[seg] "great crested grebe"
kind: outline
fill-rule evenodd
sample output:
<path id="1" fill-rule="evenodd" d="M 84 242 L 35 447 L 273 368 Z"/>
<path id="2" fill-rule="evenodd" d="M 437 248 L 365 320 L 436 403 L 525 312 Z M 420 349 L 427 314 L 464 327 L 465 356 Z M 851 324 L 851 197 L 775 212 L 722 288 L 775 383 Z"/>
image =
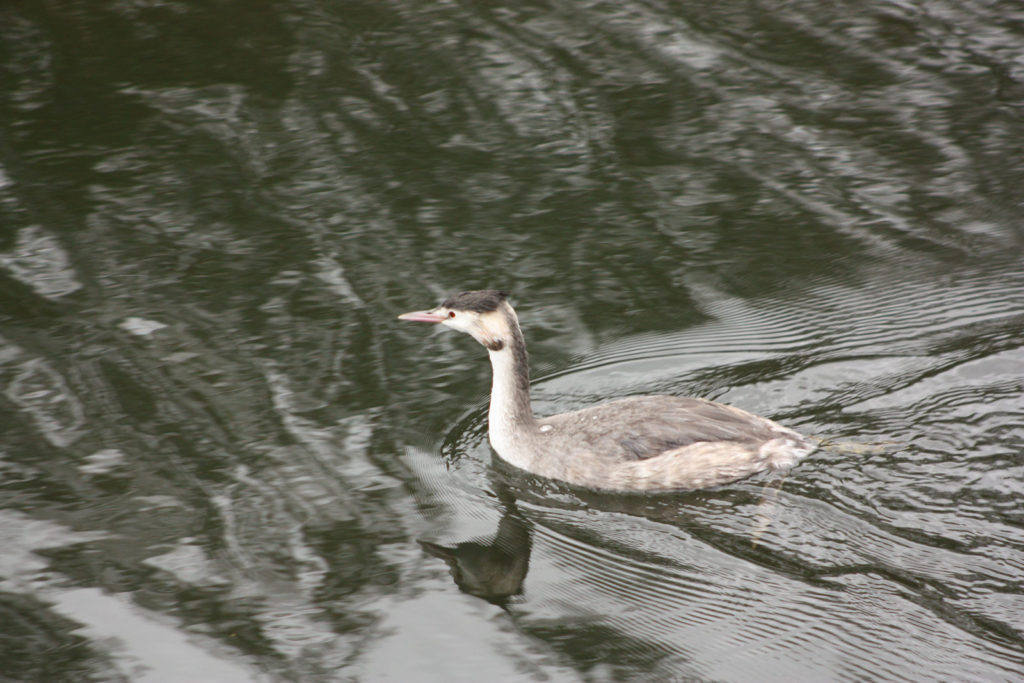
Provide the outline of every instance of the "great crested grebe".
<path id="1" fill-rule="evenodd" d="M 800 434 L 774 422 L 733 407 L 703 399 L 661 395 L 629 397 L 572 412 L 536 419 L 531 409 L 527 351 L 516 313 L 507 301 L 507 293 L 495 290 L 460 292 L 433 309 L 402 314 L 400 320 L 438 323 L 469 334 L 488 349 L 493 375 L 489 412 L 489 440 L 494 450 L 506 462 L 525 471 L 581 487 L 609 491 L 663 491 L 704 488 L 731 482 L 763 471 L 789 468 L 814 451 L 816 445 Z"/>

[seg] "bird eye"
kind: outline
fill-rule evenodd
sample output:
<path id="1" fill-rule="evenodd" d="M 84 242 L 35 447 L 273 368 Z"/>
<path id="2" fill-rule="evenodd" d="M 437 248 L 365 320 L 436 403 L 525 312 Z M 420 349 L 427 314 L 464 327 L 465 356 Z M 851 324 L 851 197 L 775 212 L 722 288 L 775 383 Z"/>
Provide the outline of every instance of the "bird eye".
<path id="1" fill-rule="evenodd" d="M 450 311 L 448 315 L 449 318 L 453 318 L 456 317 L 456 313 L 454 311 Z"/>

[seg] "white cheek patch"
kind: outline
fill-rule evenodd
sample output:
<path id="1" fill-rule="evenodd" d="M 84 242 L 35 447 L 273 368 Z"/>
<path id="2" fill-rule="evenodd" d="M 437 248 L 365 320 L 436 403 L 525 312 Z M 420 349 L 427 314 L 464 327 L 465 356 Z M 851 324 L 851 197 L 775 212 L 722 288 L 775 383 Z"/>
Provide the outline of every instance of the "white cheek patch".
<path id="1" fill-rule="evenodd" d="M 505 337 L 507 330 L 507 325 L 503 317 L 497 313 L 488 313 L 480 317 L 478 323 L 478 329 L 483 342 L 486 345 L 492 344 L 501 340 Z"/>

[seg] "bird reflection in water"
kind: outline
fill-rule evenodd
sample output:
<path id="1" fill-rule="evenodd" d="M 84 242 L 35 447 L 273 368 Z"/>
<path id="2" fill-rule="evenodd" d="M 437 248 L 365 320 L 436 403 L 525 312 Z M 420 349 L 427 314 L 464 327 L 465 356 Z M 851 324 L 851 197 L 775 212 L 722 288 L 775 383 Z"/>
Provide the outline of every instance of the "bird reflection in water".
<path id="1" fill-rule="evenodd" d="M 420 539 L 420 544 L 427 553 L 445 561 L 456 584 L 463 592 L 482 598 L 494 604 L 505 607 L 511 597 L 521 594 L 523 582 L 528 571 L 532 542 L 531 524 L 512 507 L 506 510 L 494 536 L 465 541 L 453 546 L 444 546 Z"/>

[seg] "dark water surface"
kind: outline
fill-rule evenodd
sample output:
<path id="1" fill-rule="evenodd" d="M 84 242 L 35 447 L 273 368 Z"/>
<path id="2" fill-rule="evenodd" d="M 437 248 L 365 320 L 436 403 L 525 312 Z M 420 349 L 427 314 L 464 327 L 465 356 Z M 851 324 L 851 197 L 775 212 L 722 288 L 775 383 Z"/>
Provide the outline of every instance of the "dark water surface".
<path id="1" fill-rule="evenodd" d="M 416 2 L 224 2 L 24 0 L 0 7 L 0 677 L 9 680 L 594 680 L 687 677 L 706 680 L 1020 680 L 1024 672 L 1024 13 L 1021 3 L 935 0 L 920 2 Z M 655 497 L 586 495 L 493 466 L 485 435 L 489 366 L 470 338 L 397 323 L 394 317 L 461 288 L 510 288 L 531 347 L 538 409 L 548 414 L 639 392 L 716 398 L 848 446 L 819 451 L 780 482 L 754 479 L 709 491 Z"/>

